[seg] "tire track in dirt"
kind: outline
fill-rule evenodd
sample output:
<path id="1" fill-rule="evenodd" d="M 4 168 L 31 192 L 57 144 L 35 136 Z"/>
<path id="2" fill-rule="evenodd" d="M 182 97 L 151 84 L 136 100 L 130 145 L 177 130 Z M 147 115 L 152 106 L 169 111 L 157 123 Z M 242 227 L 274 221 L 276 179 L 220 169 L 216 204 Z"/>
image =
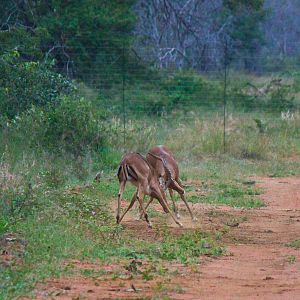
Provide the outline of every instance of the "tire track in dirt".
<path id="1" fill-rule="evenodd" d="M 176 270 L 176 275 L 155 278 L 149 281 L 145 281 L 141 278 L 119 278 L 111 281 L 111 276 L 94 279 L 80 277 L 68 277 L 51 279 L 45 284 L 37 285 L 36 299 L 48 299 L 54 296 L 59 299 L 135 299 L 143 297 L 147 299 L 162 299 L 155 291 L 155 286 L 162 281 L 168 289 L 167 294 L 171 299 L 287 299 L 300 299 L 300 251 L 286 246 L 290 240 L 300 239 L 300 177 L 291 177 L 287 178 L 255 178 L 259 187 L 263 188 L 265 192 L 261 197 L 268 206 L 258 209 L 237 209 L 224 206 L 217 207 L 208 205 L 195 204 L 194 209 L 197 213 L 201 228 L 211 230 L 215 229 L 222 225 L 219 215 L 229 213 L 237 217 L 247 216 L 247 221 L 240 223 L 238 227 L 233 228 L 223 237 L 229 254 L 218 258 L 205 258 L 203 263 L 198 265 L 192 271 L 188 266 L 171 262 L 168 266 L 170 270 Z M 138 221 L 134 221 L 128 217 L 123 223 L 127 228 L 131 228 L 144 235 L 152 235 L 152 231 L 148 229 Z M 186 213 L 183 221 L 185 228 L 194 228 L 200 225 L 191 223 Z M 208 214 L 213 210 L 217 215 L 212 221 Z M 103 268 L 103 263 L 93 263 L 93 268 Z M 133 292 L 130 288 L 133 284 L 141 290 Z M 171 220 L 168 220 L 169 225 L 176 230 Z M 184 204 L 180 204 L 180 211 L 184 210 Z M 83 262 L 78 262 L 78 266 L 82 267 Z"/>

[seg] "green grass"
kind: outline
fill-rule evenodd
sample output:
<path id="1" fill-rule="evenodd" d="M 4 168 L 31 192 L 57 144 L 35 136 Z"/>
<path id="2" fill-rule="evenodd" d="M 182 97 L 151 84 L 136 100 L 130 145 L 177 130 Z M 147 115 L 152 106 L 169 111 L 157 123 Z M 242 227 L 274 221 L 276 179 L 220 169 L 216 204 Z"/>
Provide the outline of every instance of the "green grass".
<path id="1" fill-rule="evenodd" d="M 184 263 L 188 262 L 188 260 L 201 255 L 209 255 L 218 256 L 224 253 L 224 249 L 217 244 L 216 237 L 212 234 L 208 234 L 203 232 L 199 230 L 188 232 L 174 238 L 174 237 L 170 235 L 164 236 L 164 239 L 161 245 L 161 248 L 159 253 L 159 257 L 170 260 L 175 259 L 180 261 Z"/>
<path id="2" fill-rule="evenodd" d="M 18 219 L 15 224 L 9 226 L 9 231 L 18 233 L 26 243 L 25 249 L 17 255 L 22 259 L 19 263 L 4 268 L 0 275 L 1 286 L 0 291 L 0 298 L 9 299 L 22 295 L 30 293 L 36 282 L 48 277 L 63 274 L 70 274 L 75 271 L 69 265 L 64 263 L 72 259 L 100 259 L 106 261 L 113 259 L 124 258 L 128 260 L 133 259 L 177 260 L 181 262 L 188 263 L 192 258 L 197 257 L 201 254 L 216 255 L 221 255 L 224 250 L 213 234 L 197 231 L 173 235 L 163 224 L 157 228 L 157 241 L 142 239 L 121 225 L 116 225 L 114 213 L 110 208 L 111 196 L 116 196 L 117 186 L 116 182 L 107 181 L 99 184 L 78 187 L 77 185 L 40 194 L 40 204 L 25 218 Z M 146 272 L 143 276 L 147 278 Z M 142 222 L 140 226 L 145 226 Z"/>
<path id="3" fill-rule="evenodd" d="M 252 181 L 254 180 L 248 177 L 257 176 L 283 177 L 288 176 L 300 175 L 300 161 L 289 161 L 284 159 L 268 160 L 255 160 L 237 159 L 227 155 L 225 156 L 209 157 L 198 161 L 191 158 L 180 159 L 180 171 L 185 179 L 195 179 L 205 181 L 210 180 L 222 182 L 224 181 L 233 180 L 241 182 L 246 181 Z"/>
<path id="4" fill-rule="evenodd" d="M 287 262 L 290 264 L 294 264 L 296 260 L 296 259 L 295 255 L 289 255 L 285 258 L 287 258 Z"/>
<path id="5" fill-rule="evenodd" d="M 289 247 L 293 248 L 297 250 L 300 248 L 300 239 L 296 239 L 298 240 L 293 240 L 287 243 L 286 245 Z"/>
<path id="6" fill-rule="evenodd" d="M 204 183 L 203 185 L 197 188 L 198 191 L 199 189 L 206 194 L 193 194 L 188 196 L 188 200 L 193 203 L 199 203 L 222 204 L 237 207 L 255 208 L 264 206 L 263 201 L 256 196 L 261 194 L 261 190 L 252 187 L 248 187 L 242 184 L 234 181 L 227 183 L 217 183 L 208 185 Z M 196 188 L 190 188 L 188 190 L 192 191 Z"/>
<path id="7" fill-rule="evenodd" d="M 203 201 L 199 201 L 198 197 L 195 201 L 194 197 L 191 199 L 193 203 L 207 203 L 221 205 L 226 205 L 234 207 L 235 207 L 255 208 L 264 206 L 263 202 L 259 200 L 251 199 L 239 199 L 226 197 L 217 195 L 213 195 Z"/>

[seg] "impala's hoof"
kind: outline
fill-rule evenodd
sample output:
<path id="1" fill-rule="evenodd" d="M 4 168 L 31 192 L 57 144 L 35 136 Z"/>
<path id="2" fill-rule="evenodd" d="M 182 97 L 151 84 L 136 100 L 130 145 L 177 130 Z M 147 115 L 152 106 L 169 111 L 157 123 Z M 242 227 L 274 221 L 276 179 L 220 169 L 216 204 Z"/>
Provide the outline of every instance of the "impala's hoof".
<path id="1" fill-rule="evenodd" d="M 183 228 L 183 224 L 179 222 L 176 223 L 180 226 L 179 227 Z"/>

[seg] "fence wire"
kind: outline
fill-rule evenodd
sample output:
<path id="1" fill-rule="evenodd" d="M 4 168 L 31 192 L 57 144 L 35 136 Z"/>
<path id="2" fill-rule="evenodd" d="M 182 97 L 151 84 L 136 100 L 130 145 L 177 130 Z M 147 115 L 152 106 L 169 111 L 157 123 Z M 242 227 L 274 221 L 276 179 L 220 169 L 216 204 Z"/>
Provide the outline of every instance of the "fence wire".
<path id="1" fill-rule="evenodd" d="M 166 68 L 165 63 L 161 63 L 148 51 L 143 51 L 144 57 L 138 57 L 136 51 L 130 48 L 98 47 L 94 47 L 86 50 L 93 54 L 94 59 L 92 64 L 87 61 L 76 59 L 72 60 L 60 58 L 59 72 L 63 73 L 71 78 L 84 82 L 84 92 L 88 95 L 92 95 L 99 103 L 99 109 L 103 110 L 107 117 L 115 118 L 119 134 L 123 141 L 125 150 L 132 150 L 132 145 L 128 141 L 127 134 L 132 128 L 134 119 L 142 122 L 141 129 L 147 135 L 147 128 L 155 123 L 159 127 L 171 127 L 175 129 L 187 124 L 193 125 L 195 121 L 207 121 L 216 122 L 216 126 L 222 131 L 222 144 L 223 152 L 227 152 L 228 138 L 231 133 L 235 118 L 239 118 L 241 122 L 249 122 L 259 130 L 263 131 L 263 124 L 269 120 L 292 118 L 299 113 L 298 86 L 295 86 L 294 81 L 300 81 L 300 74 L 297 70 L 297 64 L 294 65 L 294 70 L 286 70 L 283 59 L 281 68 L 278 57 L 268 58 L 268 67 L 261 68 L 255 72 L 246 70 L 242 65 L 250 56 L 235 56 L 227 51 L 226 44 L 223 49 L 206 49 L 213 51 L 223 52 L 223 58 L 218 66 L 214 63 L 210 65 L 206 63 L 206 70 L 196 70 L 178 67 L 175 63 L 169 62 Z M 164 143 L 163 135 L 158 134 L 153 140 L 157 143 Z M 262 58 L 258 54 L 257 61 Z M 75 53 L 76 58 L 76 50 L 73 46 Z"/>

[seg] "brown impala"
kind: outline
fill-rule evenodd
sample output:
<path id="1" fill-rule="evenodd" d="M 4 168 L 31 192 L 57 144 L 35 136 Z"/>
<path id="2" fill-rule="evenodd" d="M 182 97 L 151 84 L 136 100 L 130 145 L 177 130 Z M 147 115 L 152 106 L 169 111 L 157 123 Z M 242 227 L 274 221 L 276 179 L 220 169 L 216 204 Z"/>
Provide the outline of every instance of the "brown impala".
<path id="1" fill-rule="evenodd" d="M 166 190 L 168 187 L 173 204 L 174 211 L 177 217 L 180 218 L 176 204 L 173 197 L 173 190 L 177 191 L 184 202 L 190 214 L 193 221 L 198 220 L 194 216 L 185 198 L 185 192 L 183 186 L 179 177 L 179 169 L 174 157 L 165 145 L 154 146 L 154 147 L 150 149 L 146 157 L 148 162 L 155 170 L 158 177 L 159 181 L 164 187 Z M 146 206 L 145 211 L 149 205 L 153 201 L 152 197 Z"/>
<path id="2" fill-rule="evenodd" d="M 145 195 L 149 195 L 151 199 L 155 198 L 159 201 L 163 208 L 165 212 L 170 214 L 176 223 L 180 226 L 182 225 L 175 217 L 171 211 L 168 204 L 165 193 L 160 185 L 158 177 L 155 170 L 140 153 L 129 153 L 124 155 L 120 163 L 117 174 L 119 181 L 120 187 L 119 189 L 117 214 L 116 219 L 119 224 L 123 218 L 128 211 L 132 207 L 136 200 L 138 200 L 141 212 L 143 214 L 148 225 L 150 228 L 152 226 L 147 214 L 144 208 L 143 203 L 143 199 Z M 137 187 L 137 189 L 128 207 L 125 211 L 121 217 L 120 216 L 121 203 L 122 195 L 124 191 L 127 180 Z"/>

